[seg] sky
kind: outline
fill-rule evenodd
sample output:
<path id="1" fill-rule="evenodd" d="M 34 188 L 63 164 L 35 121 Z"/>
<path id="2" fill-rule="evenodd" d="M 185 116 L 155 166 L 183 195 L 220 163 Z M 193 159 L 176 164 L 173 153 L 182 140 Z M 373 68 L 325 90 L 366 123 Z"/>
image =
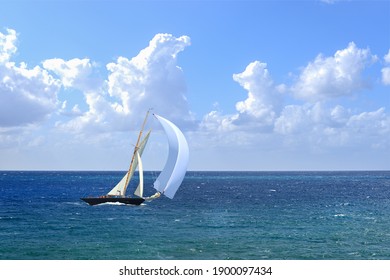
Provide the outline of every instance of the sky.
<path id="1" fill-rule="evenodd" d="M 183 130 L 190 147 L 189 170 L 241 170 L 258 171 L 309 170 L 390 170 L 390 1 L 317 0 L 307 1 L 238 1 L 233 0 L 155 1 L 108 0 L 60 1 L 0 1 L 0 170 L 126 170 L 141 124 L 148 109 L 170 120 Z M 151 116 L 146 125 L 154 131 L 144 153 L 144 169 L 161 170 L 167 156 L 167 141 L 155 119 Z"/>

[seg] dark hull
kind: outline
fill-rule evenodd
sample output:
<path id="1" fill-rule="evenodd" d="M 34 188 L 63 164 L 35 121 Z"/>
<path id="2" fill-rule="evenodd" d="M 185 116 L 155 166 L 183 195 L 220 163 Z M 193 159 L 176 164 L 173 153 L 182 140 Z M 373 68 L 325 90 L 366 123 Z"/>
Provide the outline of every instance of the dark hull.
<path id="1" fill-rule="evenodd" d="M 86 198 L 80 198 L 84 201 L 90 205 L 96 205 L 109 202 L 110 203 L 119 203 L 135 205 L 139 205 L 145 201 L 146 200 L 142 198 L 130 197 L 90 197 Z"/>

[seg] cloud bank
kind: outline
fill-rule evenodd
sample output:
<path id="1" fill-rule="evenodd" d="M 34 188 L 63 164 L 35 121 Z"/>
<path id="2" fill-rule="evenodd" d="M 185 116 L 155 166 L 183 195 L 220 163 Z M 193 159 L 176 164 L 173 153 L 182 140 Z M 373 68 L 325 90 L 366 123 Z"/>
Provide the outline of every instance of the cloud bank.
<path id="1" fill-rule="evenodd" d="M 177 62 L 178 54 L 191 44 L 189 36 L 182 36 L 177 38 L 169 34 L 157 34 L 144 49 L 132 58 L 118 57 L 116 61 L 110 62 L 101 70 L 100 65 L 89 58 L 75 58 L 68 60 L 56 57 L 44 60 L 41 65 L 29 67 L 23 62 L 18 65 L 12 60 L 17 51 L 17 32 L 8 28 L 4 33 L 0 33 L 0 148 L 4 157 L 6 150 L 12 159 L 16 154 L 20 154 L 22 150 L 32 145 L 42 152 L 42 156 L 52 150 L 66 150 L 91 150 L 90 145 L 103 151 L 108 147 L 122 147 L 129 144 L 125 137 L 117 137 L 118 134 L 138 128 L 147 110 L 152 107 L 157 112 L 173 120 L 184 128 L 193 127 L 195 123 L 186 98 L 186 84 L 183 72 Z M 91 158 L 91 155 L 84 155 L 83 158 Z M 63 155 L 65 159 L 69 155 Z"/>
<path id="2" fill-rule="evenodd" d="M 61 89 L 65 91 L 70 90 L 70 94 L 75 94 L 75 90 L 83 95 L 88 109 L 82 112 L 78 103 L 67 114 L 73 116 L 72 120 L 58 122 L 59 127 L 66 128 L 79 132 L 84 129 L 121 130 L 129 128 L 128 120 L 138 118 L 149 108 L 153 108 L 160 113 L 185 124 L 193 123 L 193 118 L 186 97 L 186 83 L 182 69 L 177 64 L 177 55 L 190 45 L 190 38 L 186 36 L 177 38 L 169 34 L 158 34 L 150 41 L 148 46 L 131 59 L 124 57 L 118 57 L 116 61 L 108 63 L 106 67 L 108 72 L 107 78 L 99 79 L 92 77 L 99 65 L 88 58 L 66 60 L 59 58 L 48 59 L 42 62 L 42 66 L 36 66 L 30 69 L 25 62 L 18 65 L 10 60 L 17 50 L 16 43 L 17 35 L 14 30 L 8 29 L 6 34 L 0 33 L 0 89 L 1 97 L 0 126 L 19 126 L 41 121 L 52 113 L 64 111 L 67 106 L 67 100 L 59 101 L 58 94 Z"/>
<path id="3" fill-rule="evenodd" d="M 236 102 L 236 114 L 225 115 L 217 111 L 211 112 L 203 118 L 201 128 L 205 130 L 212 130 L 231 135 L 240 131 L 257 137 L 244 136 L 240 138 L 251 139 L 250 143 L 254 146 L 266 137 L 271 142 L 278 143 L 287 147 L 300 146 L 317 151 L 334 147 L 345 147 L 384 148 L 389 146 L 390 140 L 390 119 L 385 107 L 381 107 L 374 111 L 364 112 L 358 112 L 353 108 L 347 108 L 339 104 L 335 105 L 340 98 L 347 96 L 356 96 L 364 89 L 371 87 L 371 80 L 364 74 L 366 69 L 375 63 L 378 59 L 376 55 L 371 54 L 370 49 L 360 49 L 352 41 L 345 49 L 337 50 L 333 56 L 326 57 L 320 54 L 306 65 L 290 85 L 278 84 L 272 79 L 266 63 L 258 61 L 251 62 L 243 72 L 233 75 L 233 80 L 237 82 L 246 90 L 248 95 L 245 100 Z M 382 71 L 382 81 L 386 84 L 387 79 L 385 67 Z M 294 104 L 286 104 L 288 100 L 294 100 Z M 234 137 L 231 142 L 225 145 L 233 145 Z M 389 59 L 389 53 L 384 60 Z"/>
<path id="4" fill-rule="evenodd" d="M 186 130 L 192 147 L 195 151 L 220 150 L 219 156 L 227 156 L 230 150 L 255 153 L 257 149 L 279 151 L 310 151 L 314 153 L 331 152 L 341 148 L 376 151 L 388 151 L 390 147 L 390 117 L 385 106 L 365 111 L 343 104 L 341 100 L 347 97 L 358 97 L 372 87 L 375 80 L 368 75 L 366 71 L 380 59 L 367 48 L 360 48 L 352 41 L 343 49 L 337 50 L 330 56 L 319 54 L 301 68 L 288 85 L 276 82 L 268 69 L 267 63 L 256 60 L 248 64 L 242 72 L 233 74 L 232 79 L 246 91 L 247 97 L 231 105 L 235 113 L 225 114 L 218 110 L 207 113 L 198 122 L 194 117 L 186 97 L 187 87 L 183 70 L 178 64 L 178 55 L 191 45 L 190 37 L 186 36 L 176 37 L 170 34 L 156 34 L 147 46 L 132 58 L 120 56 L 114 61 L 107 63 L 103 69 L 89 58 L 75 58 L 68 60 L 60 58 L 51 58 L 43 61 L 41 65 L 30 67 L 24 62 L 17 64 L 11 60 L 17 51 L 17 32 L 8 28 L 4 34 L 0 32 L 0 147 L 12 148 L 16 145 L 35 147 L 49 143 L 53 147 L 64 145 L 79 147 L 80 143 L 85 144 L 83 136 L 87 135 L 94 141 L 120 146 L 122 142 L 113 143 L 114 136 L 139 126 L 146 111 L 152 106 L 157 112 L 171 119 Z M 390 51 L 383 56 L 383 66 L 380 73 L 382 86 L 390 85 Z"/>

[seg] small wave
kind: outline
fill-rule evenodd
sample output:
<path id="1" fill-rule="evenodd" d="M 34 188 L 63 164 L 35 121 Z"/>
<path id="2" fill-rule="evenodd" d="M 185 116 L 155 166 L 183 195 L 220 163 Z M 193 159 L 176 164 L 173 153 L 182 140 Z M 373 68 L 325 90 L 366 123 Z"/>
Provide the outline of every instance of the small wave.
<path id="1" fill-rule="evenodd" d="M 345 214 L 339 213 L 341 214 L 335 214 L 334 217 L 344 217 L 347 215 Z"/>
<path id="2" fill-rule="evenodd" d="M 11 220 L 16 218 L 12 216 L 6 216 L 4 217 L 0 217 L 0 220 L 4 219 L 5 220 Z"/>
<path id="3" fill-rule="evenodd" d="M 82 202 L 64 202 L 64 204 L 71 205 L 84 205 L 84 203 Z"/>

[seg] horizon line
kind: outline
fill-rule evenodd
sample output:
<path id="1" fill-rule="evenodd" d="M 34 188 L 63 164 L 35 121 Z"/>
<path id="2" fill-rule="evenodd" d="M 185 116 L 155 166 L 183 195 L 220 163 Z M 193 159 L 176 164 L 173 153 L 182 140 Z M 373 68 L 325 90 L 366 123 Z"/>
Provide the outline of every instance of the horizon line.
<path id="1" fill-rule="evenodd" d="M 187 172 L 370 172 L 390 172 L 390 169 L 330 169 L 294 169 L 266 170 L 233 170 L 223 169 L 219 170 L 215 169 L 211 170 L 201 170 L 195 169 L 193 170 L 187 170 Z M 51 169 L 0 169 L 0 172 L 127 172 L 127 170 L 111 169 Z M 144 170 L 144 172 L 161 172 L 161 170 Z"/>

